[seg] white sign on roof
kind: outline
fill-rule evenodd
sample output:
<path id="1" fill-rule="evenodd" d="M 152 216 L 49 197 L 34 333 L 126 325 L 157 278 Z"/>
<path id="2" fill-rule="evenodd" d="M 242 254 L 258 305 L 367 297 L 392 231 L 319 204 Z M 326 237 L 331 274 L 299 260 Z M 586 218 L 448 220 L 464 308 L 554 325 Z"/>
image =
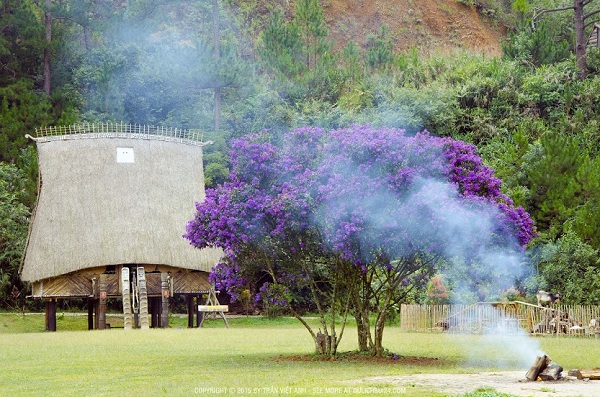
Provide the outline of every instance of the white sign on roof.
<path id="1" fill-rule="evenodd" d="M 117 163 L 134 163 L 135 161 L 133 148 L 128 148 L 118 147 L 117 150 Z"/>

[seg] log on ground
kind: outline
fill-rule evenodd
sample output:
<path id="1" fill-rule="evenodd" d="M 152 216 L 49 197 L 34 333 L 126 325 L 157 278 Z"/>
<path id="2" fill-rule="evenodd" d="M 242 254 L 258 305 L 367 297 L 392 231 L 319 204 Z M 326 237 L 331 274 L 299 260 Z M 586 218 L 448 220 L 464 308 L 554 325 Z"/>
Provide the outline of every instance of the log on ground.
<path id="1" fill-rule="evenodd" d="M 599 380 L 600 380 L 600 368 L 595 368 L 591 369 L 580 369 L 579 372 L 581 373 L 582 379 Z"/>
<path id="2" fill-rule="evenodd" d="M 561 379 L 562 377 L 563 368 L 559 365 L 555 364 L 549 364 L 544 370 L 540 372 L 538 376 L 540 377 L 542 381 L 555 381 Z"/>
<path id="3" fill-rule="evenodd" d="M 537 357 L 533 365 L 526 374 L 526 378 L 531 381 L 535 381 L 540 373 L 546 368 L 551 361 L 549 357 L 545 355 Z"/>

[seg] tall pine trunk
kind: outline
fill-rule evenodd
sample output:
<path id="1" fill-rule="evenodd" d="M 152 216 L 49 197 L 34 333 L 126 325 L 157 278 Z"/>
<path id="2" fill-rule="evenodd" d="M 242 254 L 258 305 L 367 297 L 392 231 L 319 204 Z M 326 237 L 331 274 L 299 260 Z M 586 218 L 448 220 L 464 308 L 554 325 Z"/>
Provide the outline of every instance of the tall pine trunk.
<path id="1" fill-rule="evenodd" d="M 587 51 L 586 47 L 587 41 L 585 35 L 584 0 L 574 0 L 574 21 L 576 37 L 576 46 L 575 51 L 576 59 L 579 71 L 579 78 L 584 80 L 587 76 Z"/>
<path id="2" fill-rule="evenodd" d="M 214 52 L 214 58 L 217 65 L 219 64 L 220 54 L 220 46 L 219 17 L 219 13 L 218 0 L 212 0 L 213 16 L 213 30 Z M 214 88 L 214 130 L 217 131 L 220 129 L 221 119 L 221 85 L 220 87 L 221 82 L 217 81 Z"/>
<path id="3" fill-rule="evenodd" d="M 51 91 L 51 53 L 52 25 L 51 6 L 52 0 L 45 0 L 45 8 L 44 12 L 45 22 L 45 35 L 46 45 L 44 49 L 44 85 L 43 85 L 45 93 L 50 97 Z"/>

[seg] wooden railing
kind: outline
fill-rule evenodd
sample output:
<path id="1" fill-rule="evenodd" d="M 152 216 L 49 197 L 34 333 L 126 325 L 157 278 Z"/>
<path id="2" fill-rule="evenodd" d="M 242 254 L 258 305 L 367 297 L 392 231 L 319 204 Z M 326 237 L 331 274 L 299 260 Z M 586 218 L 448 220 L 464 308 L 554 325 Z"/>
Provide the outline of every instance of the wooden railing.
<path id="1" fill-rule="evenodd" d="M 117 138 L 150 139 L 179 142 L 202 146 L 212 143 L 203 141 L 203 132 L 199 130 L 189 129 L 181 129 L 168 127 L 145 125 L 118 123 L 82 123 L 64 126 L 47 126 L 36 128 L 35 133 L 36 137 L 26 136 L 39 142 L 44 142 L 60 140 L 104 138 Z"/>
<path id="2" fill-rule="evenodd" d="M 515 332 L 520 329 L 533 334 L 559 334 L 594 336 L 600 336 L 600 306 L 568 305 L 558 305 L 551 308 L 547 308 L 523 302 L 506 302 L 480 303 L 469 305 L 401 305 L 400 320 L 401 329 L 409 331 L 443 331 L 459 333 L 494 333 Z"/>

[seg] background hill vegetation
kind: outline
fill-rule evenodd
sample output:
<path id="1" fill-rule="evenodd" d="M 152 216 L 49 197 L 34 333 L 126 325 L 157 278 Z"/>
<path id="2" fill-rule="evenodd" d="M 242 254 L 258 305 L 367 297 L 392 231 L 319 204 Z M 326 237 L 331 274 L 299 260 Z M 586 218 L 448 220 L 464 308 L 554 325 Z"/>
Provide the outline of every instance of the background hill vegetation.
<path id="1" fill-rule="evenodd" d="M 36 153 L 23 136 L 39 126 L 112 121 L 202 129 L 215 144 L 205 148 L 206 183 L 212 187 L 228 178 L 228 144 L 234 138 L 267 129 L 275 141 L 285 131 L 304 125 L 338 128 L 356 124 L 405 128 L 411 134 L 425 129 L 434 135 L 462 140 L 476 145 L 486 164 L 503 180 L 503 191 L 532 215 L 539 234 L 529 245 L 529 258 L 536 269 L 512 295 L 529 296 L 540 288 L 562 293 L 566 303 L 600 304 L 600 130 L 600 50 L 587 46 L 584 75 L 577 55 L 578 41 L 573 9 L 545 13 L 541 10 L 575 6 L 580 0 L 399 0 L 395 1 L 285 0 L 118 1 L 32 0 L 2 0 L 0 8 L 0 259 L 0 305 L 7 308 L 22 307 L 28 288 L 18 280 L 18 269 L 37 186 Z M 593 14 L 600 4 L 592 0 L 584 7 L 589 16 L 586 39 L 593 27 Z M 411 298 L 425 303 L 429 298 L 426 291 Z"/>

